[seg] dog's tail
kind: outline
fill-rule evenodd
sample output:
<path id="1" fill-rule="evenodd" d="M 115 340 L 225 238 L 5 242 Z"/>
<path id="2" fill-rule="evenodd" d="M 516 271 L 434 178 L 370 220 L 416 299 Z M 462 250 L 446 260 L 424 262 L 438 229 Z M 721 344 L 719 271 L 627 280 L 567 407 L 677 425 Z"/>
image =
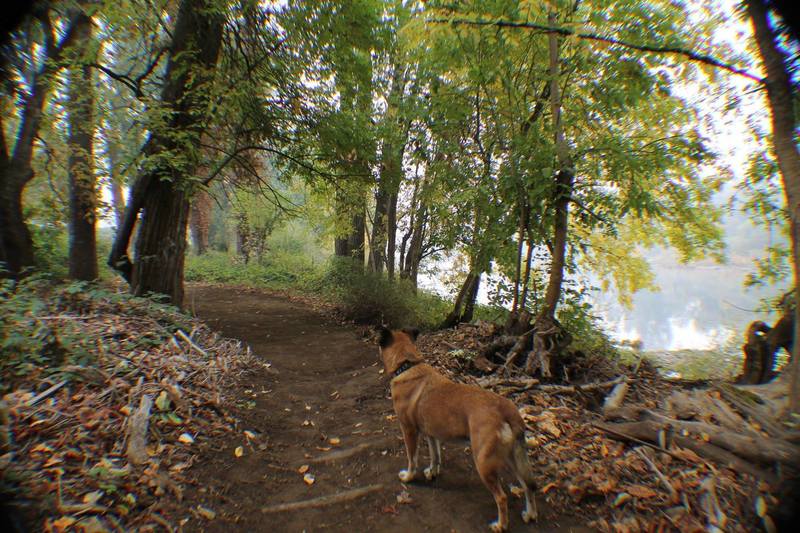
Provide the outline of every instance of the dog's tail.
<path id="1" fill-rule="evenodd" d="M 524 481 L 532 491 L 536 489 L 532 468 L 527 452 L 527 448 L 524 430 L 518 434 L 514 442 L 512 451 L 511 460 L 513 470 L 520 481 Z"/>

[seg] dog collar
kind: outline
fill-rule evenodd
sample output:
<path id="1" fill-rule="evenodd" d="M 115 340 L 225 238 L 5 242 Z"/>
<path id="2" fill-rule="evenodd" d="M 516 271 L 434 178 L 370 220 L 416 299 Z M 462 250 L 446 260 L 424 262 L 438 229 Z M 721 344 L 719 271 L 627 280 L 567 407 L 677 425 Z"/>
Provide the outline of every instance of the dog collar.
<path id="1" fill-rule="evenodd" d="M 414 366 L 419 363 L 406 360 L 402 363 L 400 365 L 393 373 L 393 377 L 397 377 Z"/>

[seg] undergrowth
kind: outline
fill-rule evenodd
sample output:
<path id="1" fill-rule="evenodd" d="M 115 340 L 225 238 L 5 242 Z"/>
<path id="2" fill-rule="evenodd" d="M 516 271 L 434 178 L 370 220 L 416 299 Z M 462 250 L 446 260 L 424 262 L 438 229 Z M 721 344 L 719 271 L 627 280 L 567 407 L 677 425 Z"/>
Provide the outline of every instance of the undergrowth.
<path id="1" fill-rule="evenodd" d="M 87 334 L 85 323 L 88 319 L 102 320 L 105 313 L 151 321 L 154 326 L 149 334 L 130 339 L 125 336 L 123 349 L 130 351 L 141 350 L 167 341 L 177 329 L 187 329 L 190 319 L 176 308 L 166 304 L 156 297 L 148 298 L 135 297 L 125 292 L 118 292 L 102 285 L 83 282 L 60 282 L 47 275 L 35 274 L 16 282 L 9 280 L 0 280 L 0 392 L 8 390 L 19 379 L 29 379 L 63 371 L 64 367 L 92 365 L 102 354 L 102 343 L 115 341 L 123 325 L 110 323 L 102 337 Z"/>

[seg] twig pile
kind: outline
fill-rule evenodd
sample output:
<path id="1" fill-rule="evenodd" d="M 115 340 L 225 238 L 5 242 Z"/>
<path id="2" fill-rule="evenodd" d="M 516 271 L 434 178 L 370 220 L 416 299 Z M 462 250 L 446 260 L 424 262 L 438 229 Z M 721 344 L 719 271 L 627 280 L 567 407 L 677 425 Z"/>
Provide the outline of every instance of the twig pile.
<path id="1" fill-rule="evenodd" d="M 474 361 L 494 336 L 489 324 L 438 332 L 420 337 L 420 348 L 429 360 L 455 380 L 476 383 L 512 399 L 518 405 L 529 430 L 529 442 L 540 492 L 556 513 L 587 515 L 590 526 L 603 531 L 751 531 L 759 527 L 776 530 L 772 517 L 778 506 L 776 460 L 784 470 L 793 467 L 795 443 L 774 440 L 779 429 L 783 438 L 796 436 L 771 425 L 765 417 L 755 420 L 756 413 L 744 412 L 748 404 L 731 406 L 721 400 L 732 395 L 727 385 L 711 391 L 689 391 L 660 377 L 646 361 L 631 369 L 613 361 L 598 367 L 596 372 L 583 374 L 580 384 L 561 385 L 543 384 L 534 378 L 505 375 L 500 368 L 483 368 Z M 742 437 L 755 445 L 739 451 L 745 459 L 729 460 L 736 456 L 724 442 L 737 426 Z M 760 467 L 753 464 L 753 454 L 762 454 Z M 715 456 L 704 451 L 718 447 L 723 453 Z M 621 418 L 629 421 L 618 424 L 608 422 Z M 644 430 L 633 432 L 631 423 Z"/>
<path id="2" fill-rule="evenodd" d="M 128 298 L 108 299 L 92 296 L 66 302 L 50 297 L 42 300 L 53 304 L 30 318 L 48 326 L 57 338 L 67 338 L 78 329 L 82 341 L 96 347 L 92 360 L 79 365 L 69 356 L 65 364 L 36 369 L 27 376 L 17 378 L 3 400 L 9 420 L 11 441 L 2 454 L 2 482 L 17 493 L 16 506 L 22 505 L 26 521 L 42 519 L 44 531 L 173 529 L 161 515 L 163 501 L 182 497 L 183 472 L 190 467 L 210 437 L 233 431 L 235 422 L 223 409 L 224 385 L 256 362 L 249 350 L 238 342 L 222 338 L 199 323 L 164 306 Z"/>

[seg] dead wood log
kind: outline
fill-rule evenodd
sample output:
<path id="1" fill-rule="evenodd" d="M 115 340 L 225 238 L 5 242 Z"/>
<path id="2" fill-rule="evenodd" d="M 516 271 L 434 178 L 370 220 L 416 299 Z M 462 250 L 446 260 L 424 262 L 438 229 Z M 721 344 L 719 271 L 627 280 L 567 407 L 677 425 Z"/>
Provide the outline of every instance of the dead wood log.
<path id="1" fill-rule="evenodd" d="M 146 449 L 146 441 L 150 412 L 153 402 L 151 395 L 145 393 L 141 398 L 139 407 L 135 413 L 130 416 L 128 423 L 128 436 L 127 455 L 130 463 L 137 465 L 144 463 L 148 457 Z"/>
<path id="2" fill-rule="evenodd" d="M 686 458 L 666 449 L 673 445 L 692 451 L 700 457 L 739 472 L 748 474 L 772 484 L 777 483 L 777 476 L 771 472 L 758 467 L 742 459 L 731 452 L 709 443 L 700 441 L 690 437 L 682 436 L 670 431 L 653 421 L 645 421 L 636 422 L 614 423 L 609 424 L 596 422 L 593 425 L 619 440 L 625 440 L 649 446 L 668 454 L 673 457 L 685 461 Z"/>
<path id="3" fill-rule="evenodd" d="M 299 510 L 336 504 L 345 502 L 360 498 L 374 492 L 382 491 L 385 487 L 379 483 L 345 491 L 335 494 L 299 501 L 275 505 L 261 509 L 261 513 L 273 513 Z"/>
<path id="4" fill-rule="evenodd" d="M 503 367 L 504 372 L 508 372 L 508 368 L 512 365 L 516 363 L 517 360 L 527 348 L 530 344 L 531 337 L 536 329 L 531 329 L 518 337 L 512 347 L 506 355 Z"/>
<path id="5" fill-rule="evenodd" d="M 665 402 L 667 409 L 675 418 L 685 420 L 694 418 L 708 423 L 712 418 L 722 426 L 737 432 L 744 431 L 754 435 L 758 435 L 757 431 L 748 424 L 744 419 L 722 400 L 712 397 L 707 391 L 699 390 L 692 391 L 674 391 Z"/>
<path id="6" fill-rule="evenodd" d="M 485 388 L 496 387 L 506 387 L 516 389 L 521 391 L 528 390 L 539 384 L 539 379 L 527 378 L 513 379 L 494 376 L 489 378 L 480 379 L 476 380 L 479 385 Z"/>
<path id="7" fill-rule="evenodd" d="M 598 382 L 579 385 L 540 385 L 537 389 L 553 394 L 585 392 L 613 387 L 627 380 L 626 376 L 620 376 L 615 379 L 603 382 Z"/>
<path id="8" fill-rule="evenodd" d="M 786 431 L 767 411 L 760 403 L 762 400 L 756 395 L 729 384 L 720 384 L 716 388 L 727 402 L 731 404 L 742 413 L 749 417 L 751 421 L 757 424 L 772 437 L 781 438 L 786 438 Z"/>
<path id="9" fill-rule="evenodd" d="M 693 434 L 700 437 L 704 440 L 727 450 L 745 459 L 756 462 L 765 463 L 779 462 L 793 464 L 800 460 L 800 448 L 780 439 L 769 439 L 756 435 L 735 433 L 714 425 L 701 422 L 683 421 L 670 418 L 649 410 L 646 415 L 649 419 L 664 426 L 669 426 L 682 433 L 686 436 Z"/>

